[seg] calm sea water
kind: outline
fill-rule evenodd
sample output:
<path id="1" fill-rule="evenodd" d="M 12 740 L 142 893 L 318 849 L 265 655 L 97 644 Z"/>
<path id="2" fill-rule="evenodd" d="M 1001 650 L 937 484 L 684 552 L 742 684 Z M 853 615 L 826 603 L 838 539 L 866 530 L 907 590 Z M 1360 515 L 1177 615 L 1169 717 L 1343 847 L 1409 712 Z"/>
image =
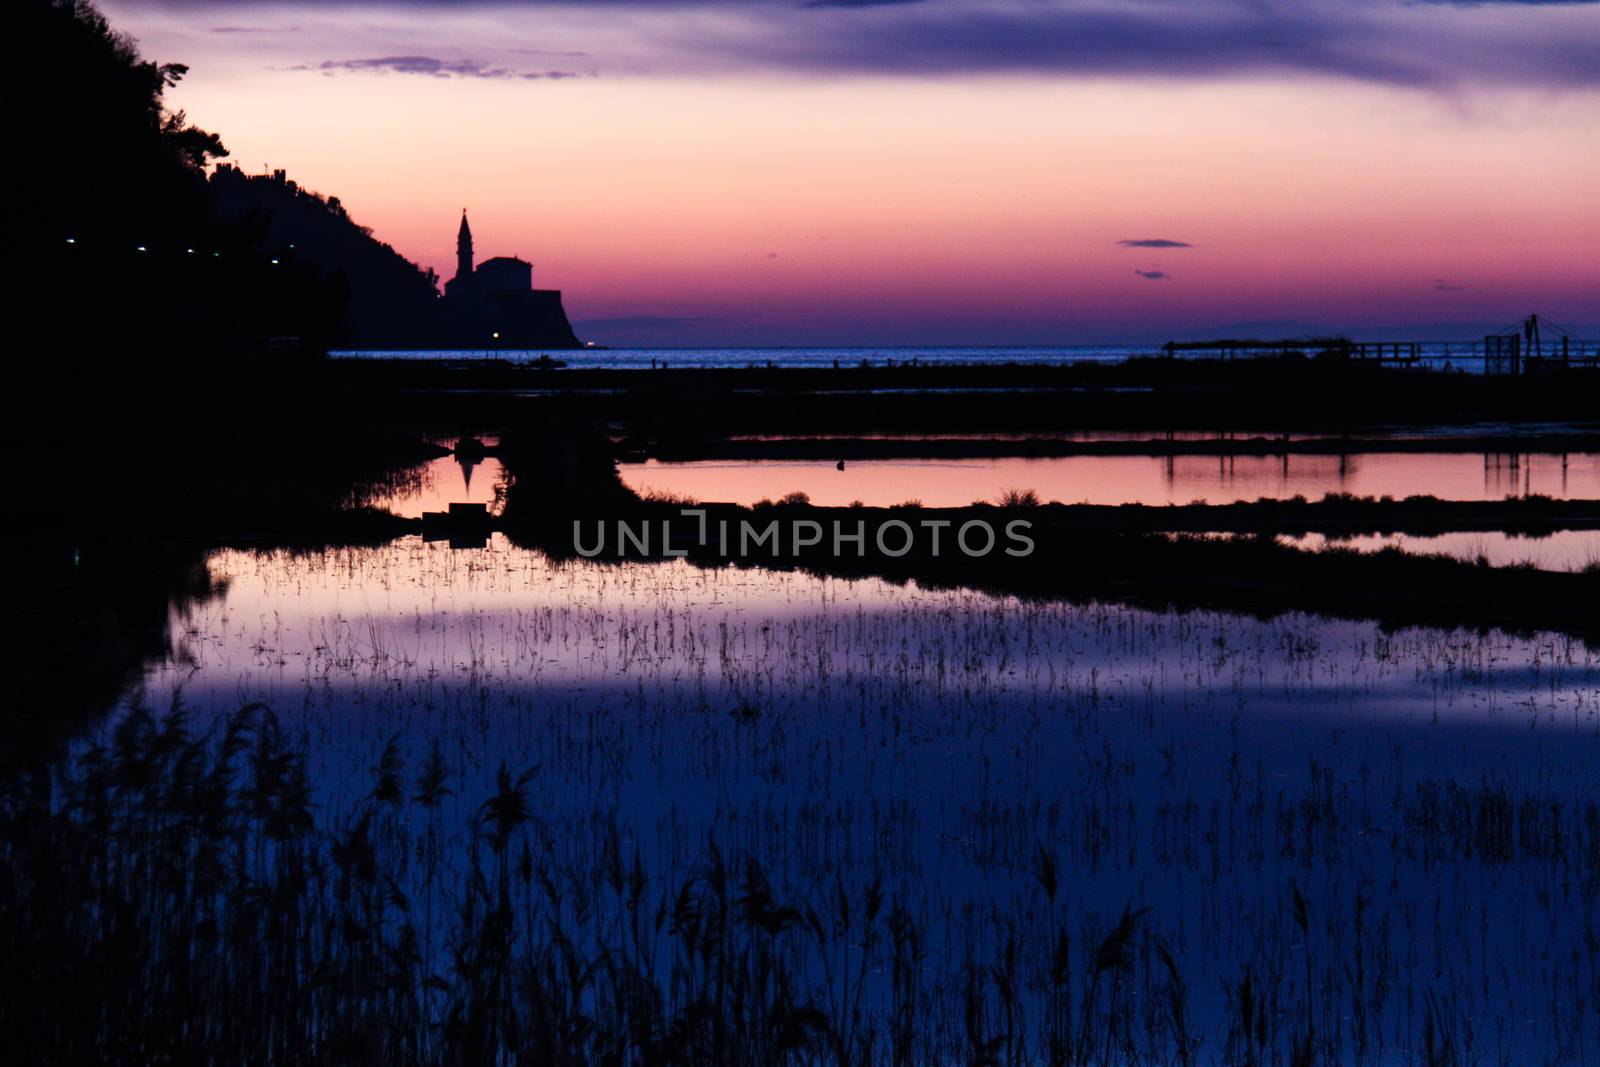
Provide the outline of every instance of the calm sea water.
<path id="1" fill-rule="evenodd" d="M 734 368 L 775 366 L 804 367 L 858 366 L 864 361 L 873 364 L 959 365 L 1020 363 L 1057 365 L 1078 362 L 1116 362 L 1135 357 L 1160 355 L 1160 344 L 1137 345 L 994 347 L 887 346 L 834 348 L 702 348 L 542 350 L 508 349 L 397 350 L 341 350 L 331 353 L 340 358 L 390 358 L 450 360 L 497 358 L 525 362 L 548 356 L 575 368 L 622 369 L 648 369 L 653 366 Z M 1477 372 L 1482 370 L 1481 342 L 1425 343 L 1421 354 L 1428 365 Z"/>

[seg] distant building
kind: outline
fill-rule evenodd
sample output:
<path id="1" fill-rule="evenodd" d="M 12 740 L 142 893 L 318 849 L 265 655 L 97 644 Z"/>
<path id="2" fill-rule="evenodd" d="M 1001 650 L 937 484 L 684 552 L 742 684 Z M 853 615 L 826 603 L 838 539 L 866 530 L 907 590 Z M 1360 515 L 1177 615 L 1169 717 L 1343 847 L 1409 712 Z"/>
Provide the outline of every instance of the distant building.
<path id="1" fill-rule="evenodd" d="M 343 324 L 331 329 L 345 346 L 378 348 L 557 349 L 581 347 L 564 312 L 560 291 L 533 289 L 532 264 L 516 257 L 495 257 L 474 265 L 473 237 L 464 211 L 459 227 L 455 276 L 446 282 L 442 298 L 435 272 L 418 267 L 354 221 L 337 197 L 324 197 L 291 180 L 282 168 L 248 175 L 236 166 L 222 162 L 213 170 L 208 183 L 218 217 L 260 230 L 263 255 L 316 268 L 336 289 L 344 292 Z"/>
<path id="2" fill-rule="evenodd" d="M 443 305 L 446 331 L 453 342 L 478 347 L 563 348 L 580 346 L 563 309 L 560 291 L 533 289 L 531 263 L 516 257 L 496 256 L 474 266 L 473 238 L 465 209 L 458 229 L 456 274 L 445 283 Z"/>

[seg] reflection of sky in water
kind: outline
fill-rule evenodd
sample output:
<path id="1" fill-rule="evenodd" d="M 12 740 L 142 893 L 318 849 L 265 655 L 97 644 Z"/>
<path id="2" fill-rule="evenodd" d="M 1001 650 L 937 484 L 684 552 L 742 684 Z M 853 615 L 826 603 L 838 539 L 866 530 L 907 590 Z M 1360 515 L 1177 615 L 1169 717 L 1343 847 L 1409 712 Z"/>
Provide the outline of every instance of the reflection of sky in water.
<path id="1" fill-rule="evenodd" d="M 453 825 L 466 822 L 501 762 L 531 769 L 534 846 L 554 862 L 587 861 L 613 818 L 655 871 L 685 872 L 710 840 L 760 856 L 780 886 L 808 886 L 878 870 L 936 921 L 934 952 L 957 953 L 958 916 L 970 902 L 1017 900 L 1038 841 L 1060 852 L 1073 914 L 1115 915 L 1128 900 L 1149 905 L 1189 969 L 1199 1009 L 1219 1010 L 1220 979 L 1235 976 L 1259 931 L 1239 916 L 1279 908 L 1286 880 L 1303 886 L 1319 909 L 1343 909 L 1357 886 L 1382 886 L 1383 907 L 1443 907 L 1443 926 L 1392 932 L 1418 974 L 1469 939 L 1461 965 L 1485 965 L 1537 989 L 1535 954 L 1516 951 L 1530 929 L 1564 943 L 1580 936 L 1578 903 L 1543 868 L 1420 867 L 1385 844 L 1405 829 L 1397 805 L 1426 781 L 1536 789 L 1579 812 L 1600 779 L 1600 659 L 1568 638 L 1414 630 L 1387 634 L 1370 624 L 1291 616 L 1265 622 L 1214 613 L 1164 614 L 1103 605 L 1029 604 L 979 595 L 752 570 L 699 570 L 687 564 L 556 565 L 494 537 L 488 550 L 462 552 L 410 538 L 382 548 L 213 556 L 228 592 L 177 617 L 173 662 L 149 672 L 146 699 L 162 708 L 179 686 L 198 726 L 253 699 L 275 707 L 289 735 L 309 743 L 319 798 L 329 813 L 347 811 L 367 788 L 383 741 L 397 734 L 413 768 L 437 740 L 454 774 Z M 1284 815 L 1321 791 L 1344 824 L 1337 853 L 1286 858 L 1272 842 Z M 1471 922 L 1484 907 L 1506 916 L 1492 931 Z"/>
<path id="2" fill-rule="evenodd" d="M 1540 536 L 1524 536 L 1497 531 L 1454 532 L 1440 535 L 1370 534 L 1332 538 L 1317 533 L 1283 537 L 1284 542 L 1306 549 L 1315 550 L 1328 546 L 1370 551 L 1391 547 L 1418 554 L 1439 554 L 1475 562 L 1486 559 L 1490 566 L 1508 566 L 1529 563 L 1546 570 L 1574 572 L 1600 564 L 1600 530 L 1563 530 Z"/>
<path id="3" fill-rule="evenodd" d="M 485 456 L 467 461 L 449 454 L 421 466 L 416 472 L 417 478 L 391 492 L 381 493 L 367 501 L 373 506 L 388 510 L 401 517 L 418 518 L 425 512 L 447 511 L 451 503 L 485 503 L 493 510 L 497 503 L 497 487 L 504 477 L 503 466 L 495 456 Z"/>
<path id="4" fill-rule="evenodd" d="M 1178 678 L 1181 689 L 1247 691 L 1256 707 L 1296 709 L 1309 686 L 1322 706 L 1338 698 L 1389 716 L 1438 711 L 1441 692 L 1450 717 L 1475 719 L 1492 707 L 1497 694 L 1480 686 L 1482 670 L 1513 668 L 1506 685 L 1530 654 L 1526 642 L 1420 630 L 1381 638 L 1370 625 L 1297 617 L 1263 624 L 1217 613 L 1167 617 L 1123 608 L 1024 603 L 981 595 L 736 568 L 702 570 L 687 564 L 607 566 L 551 563 L 537 554 L 512 548 L 497 535 L 486 552 L 455 552 L 410 537 L 380 549 L 338 549 L 312 555 L 219 553 L 211 566 L 229 582 L 225 598 L 187 610 L 175 651 L 198 674 L 188 687 L 218 679 L 284 693 L 315 679 L 428 688 L 443 672 L 469 671 L 479 685 L 578 684 L 603 688 L 716 676 L 727 697 L 763 693 L 827 710 L 820 694 L 841 684 L 932 686 L 935 693 L 1036 700 L 1092 671 L 1101 685 L 1149 692 L 1162 701 Z"/>
<path id="5" fill-rule="evenodd" d="M 1442 499 L 1489 500 L 1536 493 L 1564 499 L 1600 497 L 1600 455 L 1518 455 L 1371 453 L 1347 456 L 1091 456 L 949 460 L 851 460 L 841 472 L 833 462 L 740 461 L 622 464 L 622 479 L 637 491 L 660 491 L 708 501 L 748 504 L 801 490 L 818 505 L 841 506 L 857 500 L 869 505 L 891 505 L 914 498 L 929 506 L 960 506 L 997 497 L 1005 489 L 1033 489 L 1046 501 L 1104 504 L 1216 503 L 1341 492 L 1362 496 L 1430 494 Z"/>

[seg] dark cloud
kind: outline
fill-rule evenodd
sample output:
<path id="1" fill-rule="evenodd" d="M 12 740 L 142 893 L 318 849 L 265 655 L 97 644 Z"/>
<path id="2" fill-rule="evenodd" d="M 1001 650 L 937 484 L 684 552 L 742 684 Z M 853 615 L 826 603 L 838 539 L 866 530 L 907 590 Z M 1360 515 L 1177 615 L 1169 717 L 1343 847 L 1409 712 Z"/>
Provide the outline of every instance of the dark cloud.
<path id="1" fill-rule="evenodd" d="M 1454 292 L 1463 291 L 1466 287 L 1462 285 L 1446 279 L 1436 279 L 1433 284 L 1433 288 L 1437 291 L 1444 292 Z"/>
<path id="2" fill-rule="evenodd" d="M 1131 248 L 1146 248 L 1181 249 L 1194 247 L 1191 243 L 1163 238 L 1148 238 L 1144 239 L 1125 239 L 1117 241 L 1118 245 Z"/>
<path id="3" fill-rule="evenodd" d="M 1541 28 L 1552 19 L 1529 19 L 1522 27 L 1498 21 L 1492 28 L 1445 8 L 1409 12 L 1404 4 L 1331 3 L 1322 5 L 1213 0 L 1179 6 L 1163 2 L 1109 7 L 1056 3 L 915 4 L 874 13 L 870 21 L 858 21 L 858 13 L 841 13 L 823 33 L 764 36 L 749 44 L 754 59 L 791 66 L 897 74 L 1024 73 L 1189 77 L 1253 74 L 1307 73 L 1408 85 L 1439 86 L 1482 80 L 1594 85 L 1600 82 L 1600 33 L 1574 36 L 1570 25 Z"/>
<path id="4" fill-rule="evenodd" d="M 243 26 L 223 25 L 209 28 L 208 32 L 216 34 L 250 34 L 263 33 L 267 34 L 280 33 L 291 33 L 298 32 L 298 27 L 291 26 L 283 27 Z"/>
<path id="5" fill-rule="evenodd" d="M 533 80 L 574 78 L 580 75 L 571 71 L 521 71 L 489 65 L 472 59 L 447 60 L 421 55 L 404 55 L 346 60 L 326 60 L 316 64 L 299 65 L 290 69 L 319 71 L 327 73 L 354 72 L 394 73 L 449 78 L 513 79 Z"/>
<path id="6" fill-rule="evenodd" d="M 1147 280 L 1157 281 L 1164 280 L 1170 280 L 1170 275 L 1166 272 L 1158 270 L 1134 270 L 1135 274 Z"/>
<path id="7" fill-rule="evenodd" d="M 442 28 L 451 13 L 490 12 L 512 33 L 523 19 L 545 37 L 563 27 L 564 12 L 579 15 L 564 28 L 581 34 L 596 12 L 643 43 L 626 58 L 628 69 L 680 73 L 775 69 L 832 74 L 902 75 L 1025 74 L 1183 78 L 1314 75 L 1429 88 L 1507 84 L 1592 88 L 1600 85 L 1600 15 L 1595 0 L 1232 0 L 1144 0 L 1111 4 L 1086 0 L 528 0 L 356 0 L 337 9 L 348 13 L 421 12 L 438 16 Z M 310 0 L 121 0 L 119 7 L 185 8 L 211 13 L 221 6 L 277 11 L 307 10 Z M 465 44 L 476 55 L 497 55 L 498 40 Z"/>
<path id="8" fill-rule="evenodd" d="M 1193 78 L 1306 74 L 1412 86 L 1445 88 L 1477 83 L 1527 83 L 1562 86 L 1600 86 L 1600 30 L 1592 4 L 1501 4 L 1502 9 L 1523 9 L 1516 16 L 1482 17 L 1465 7 L 1343 0 L 1305 4 L 1298 0 L 1162 0 L 1116 5 L 988 0 L 969 3 L 920 4 L 875 11 L 837 12 L 827 33 L 765 40 L 766 54 L 791 65 L 902 74 L 1031 73 L 1071 75 Z"/>

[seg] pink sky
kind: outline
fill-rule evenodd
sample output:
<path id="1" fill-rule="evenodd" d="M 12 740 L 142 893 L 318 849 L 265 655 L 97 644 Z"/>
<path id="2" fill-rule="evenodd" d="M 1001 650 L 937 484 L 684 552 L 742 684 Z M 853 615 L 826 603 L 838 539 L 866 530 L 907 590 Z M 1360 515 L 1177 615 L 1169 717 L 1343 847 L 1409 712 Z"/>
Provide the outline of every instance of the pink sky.
<path id="1" fill-rule="evenodd" d="M 410 257 L 449 275 L 460 208 L 469 207 L 479 255 L 516 254 L 534 261 L 536 285 L 562 289 L 581 334 L 608 344 L 1059 343 L 1161 339 L 1218 325 L 1268 320 L 1356 330 L 1398 325 L 1499 323 L 1533 311 L 1578 327 L 1600 323 L 1600 87 L 1580 77 L 1548 81 L 1531 68 L 1458 81 L 1441 74 L 1258 66 L 1244 52 L 1231 69 L 1168 71 L 1189 61 L 1157 38 L 1127 45 L 1150 62 L 1043 69 L 926 46 L 938 69 L 873 69 L 873 62 L 771 54 L 758 25 L 710 4 L 664 11 L 650 4 L 454 5 L 157 4 L 118 0 L 104 8 L 154 58 L 191 65 L 174 99 L 199 124 L 218 131 L 246 170 L 282 167 L 307 187 L 339 196 L 355 218 Z M 1592 6 L 1554 12 L 1445 13 L 1466 51 L 1483 19 L 1518 19 L 1517 32 L 1600 33 Z M 1160 238 L 1189 248 L 1124 247 L 1118 241 Z M 1341 40 L 1324 47 L 1336 67 L 1350 51 Z M 921 24 L 883 24 L 902 38 Z"/>

